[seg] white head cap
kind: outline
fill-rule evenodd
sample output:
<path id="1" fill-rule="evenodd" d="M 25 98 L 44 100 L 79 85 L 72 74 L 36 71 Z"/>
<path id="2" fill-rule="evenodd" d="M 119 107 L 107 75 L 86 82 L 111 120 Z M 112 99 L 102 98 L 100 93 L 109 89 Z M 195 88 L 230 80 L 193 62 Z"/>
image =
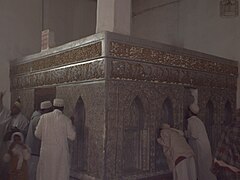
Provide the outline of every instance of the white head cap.
<path id="1" fill-rule="evenodd" d="M 163 123 L 161 126 L 162 129 L 166 129 L 170 128 L 170 125 L 166 123 Z"/>
<path id="2" fill-rule="evenodd" d="M 58 107 L 64 107 L 64 101 L 65 100 L 56 98 L 55 100 L 54 98 L 53 105 L 53 106 Z"/>
<path id="3" fill-rule="evenodd" d="M 48 109 L 52 107 L 52 103 L 49 101 L 43 101 L 42 103 L 41 101 L 40 109 L 44 110 L 42 109 Z"/>
<path id="4" fill-rule="evenodd" d="M 192 113 L 197 114 L 199 113 L 199 106 L 195 103 L 194 103 L 190 105 L 189 108 L 190 109 Z"/>
<path id="5" fill-rule="evenodd" d="M 24 142 L 24 137 L 22 133 L 20 132 L 14 132 L 11 137 L 11 142 L 15 141 L 14 140 L 14 136 L 16 136 L 16 135 L 20 137 L 21 138 L 21 142 Z"/>

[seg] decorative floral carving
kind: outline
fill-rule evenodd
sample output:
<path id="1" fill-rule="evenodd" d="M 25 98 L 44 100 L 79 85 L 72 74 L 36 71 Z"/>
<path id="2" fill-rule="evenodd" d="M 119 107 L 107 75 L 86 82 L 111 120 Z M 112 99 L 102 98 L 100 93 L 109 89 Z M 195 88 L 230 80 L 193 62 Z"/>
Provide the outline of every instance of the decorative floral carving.
<path id="1" fill-rule="evenodd" d="M 77 81 L 89 80 L 98 79 L 104 78 L 104 61 L 91 61 L 93 62 L 89 62 L 76 65 L 68 67 L 69 66 L 62 67 L 58 69 L 52 69 L 52 70 L 35 73 L 29 74 L 31 75 L 16 76 L 12 77 L 11 86 L 12 89 L 18 89 L 34 87 L 49 85 L 57 84 L 66 83 Z"/>
<path id="2" fill-rule="evenodd" d="M 183 68 L 194 70 L 207 72 L 212 73 L 217 73 L 229 75 L 237 76 L 238 72 L 238 70 L 237 66 L 232 65 L 228 64 L 225 64 L 218 62 L 211 61 L 207 59 L 200 58 L 196 56 L 192 56 L 184 54 L 170 52 L 144 47 L 119 42 L 115 42 L 113 41 L 111 42 L 110 43 L 110 55 L 114 57 L 122 58 L 126 58 L 130 60 L 134 60 L 152 63 Z"/>
<path id="3" fill-rule="evenodd" d="M 26 63 L 11 66 L 11 74 L 24 74 L 36 71 L 44 70 L 61 66 L 68 64 L 74 63 L 89 59 L 94 59 L 100 57 L 102 54 L 101 42 L 96 43 L 80 47 L 76 49 L 73 49 L 57 54 L 47 57 L 41 59 Z"/>
<path id="4" fill-rule="evenodd" d="M 186 69 L 182 69 L 157 65 L 153 65 L 144 63 L 125 61 L 112 61 L 112 68 L 110 77 L 113 79 L 132 80 L 156 82 L 167 83 L 179 84 L 183 84 L 193 86 L 206 86 L 222 88 L 236 89 L 236 77 L 220 75 L 204 73 L 200 73 Z"/>
<path id="5" fill-rule="evenodd" d="M 239 5 L 238 0 L 221 0 L 220 3 L 220 15 L 224 17 L 224 16 L 227 17 L 233 17 L 238 16 L 239 12 Z"/>

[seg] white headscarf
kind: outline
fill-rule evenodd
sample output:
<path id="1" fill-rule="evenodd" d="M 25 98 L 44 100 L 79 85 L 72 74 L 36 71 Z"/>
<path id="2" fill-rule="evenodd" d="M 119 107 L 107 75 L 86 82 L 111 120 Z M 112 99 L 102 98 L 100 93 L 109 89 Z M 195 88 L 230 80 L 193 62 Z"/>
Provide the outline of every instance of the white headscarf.
<path id="1" fill-rule="evenodd" d="M 20 132 L 16 132 L 12 134 L 11 139 L 11 143 L 15 142 L 14 141 L 14 136 L 16 135 L 20 137 L 22 143 L 23 141 L 24 143 L 24 137 L 22 133 Z"/>
<path id="2" fill-rule="evenodd" d="M 17 144 L 16 144 L 12 150 L 12 152 L 13 154 L 18 156 L 19 160 L 18 158 L 17 169 L 17 170 L 21 169 L 23 161 L 23 147 L 21 145 Z M 14 136 L 16 136 L 16 135 L 20 137 L 21 139 L 22 144 L 24 141 L 24 137 L 22 133 L 20 132 L 16 132 L 12 134 L 11 139 L 11 143 L 15 142 L 14 141 Z"/>

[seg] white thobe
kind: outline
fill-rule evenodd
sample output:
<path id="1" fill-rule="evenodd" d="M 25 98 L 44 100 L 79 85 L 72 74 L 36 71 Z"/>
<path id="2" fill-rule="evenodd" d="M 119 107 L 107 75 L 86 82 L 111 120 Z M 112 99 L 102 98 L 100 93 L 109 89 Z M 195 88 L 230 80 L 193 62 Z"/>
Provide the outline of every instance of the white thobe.
<path id="1" fill-rule="evenodd" d="M 173 171 L 173 179 L 176 180 L 195 180 L 197 179 L 196 170 L 195 162 L 194 157 L 189 157 L 183 160 L 178 164 L 175 167 Z"/>
<path id="2" fill-rule="evenodd" d="M 189 145 L 191 146 L 196 156 L 197 175 L 198 179 L 199 180 L 216 180 L 216 177 L 212 174 L 210 170 L 212 163 L 212 159 L 210 143 L 208 137 L 205 127 L 202 121 L 196 116 L 191 116 L 188 120 L 188 126 L 187 133 Z"/>
<path id="3" fill-rule="evenodd" d="M 196 180 L 196 174 L 195 163 L 193 158 L 194 154 L 191 148 L 187 143 L 183 135 L 183 132 L 176 129 L 171 128 L 168 128 L 161 130 L 161 138 L 158 139 L 158 141 L 163 147 L 163 152 L 167 159 L 169 167 L 169 169 L 173 171 L 173 176 L 174 180 Z M 176 165 L 175 166 L 176 160 L 180 157 L 184 157 L 187 158 L 183 160 Z"/>
<path id="4" fill-rule="evenodd" d="M 40 155 L 39 161 L 37 169 L 37 180 L 68 180 L 69 178 L 70 165 L 69 158 L 69 153 L 68 140 L 74 140 L 76 135 L 75 131 L 70 119 L 63 114 L 60 110 L 55 109 L 53 112 L 48 113 L 41 116 L 35 132 L 35 136 L 41 140 L 41 144 Z"/>

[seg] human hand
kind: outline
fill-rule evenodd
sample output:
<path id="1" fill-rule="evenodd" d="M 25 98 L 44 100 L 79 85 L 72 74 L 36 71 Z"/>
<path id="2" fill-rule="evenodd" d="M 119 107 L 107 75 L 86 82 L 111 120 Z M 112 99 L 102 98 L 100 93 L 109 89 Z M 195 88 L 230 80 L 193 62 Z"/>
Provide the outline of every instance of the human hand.
<path id="1" fill-rule="evenodd" d="M 22 141 L 20 144 L 23 148 L 23 149 L 27 149 L 26 143 L 25 145 Z"/>
<path id="2" fill-rule="evenodd" d="M 13 141 L 9 147 L 10 150 L 12 150 L 15 146 L 17 144 L 14 140 L 14 143 Z"/>

